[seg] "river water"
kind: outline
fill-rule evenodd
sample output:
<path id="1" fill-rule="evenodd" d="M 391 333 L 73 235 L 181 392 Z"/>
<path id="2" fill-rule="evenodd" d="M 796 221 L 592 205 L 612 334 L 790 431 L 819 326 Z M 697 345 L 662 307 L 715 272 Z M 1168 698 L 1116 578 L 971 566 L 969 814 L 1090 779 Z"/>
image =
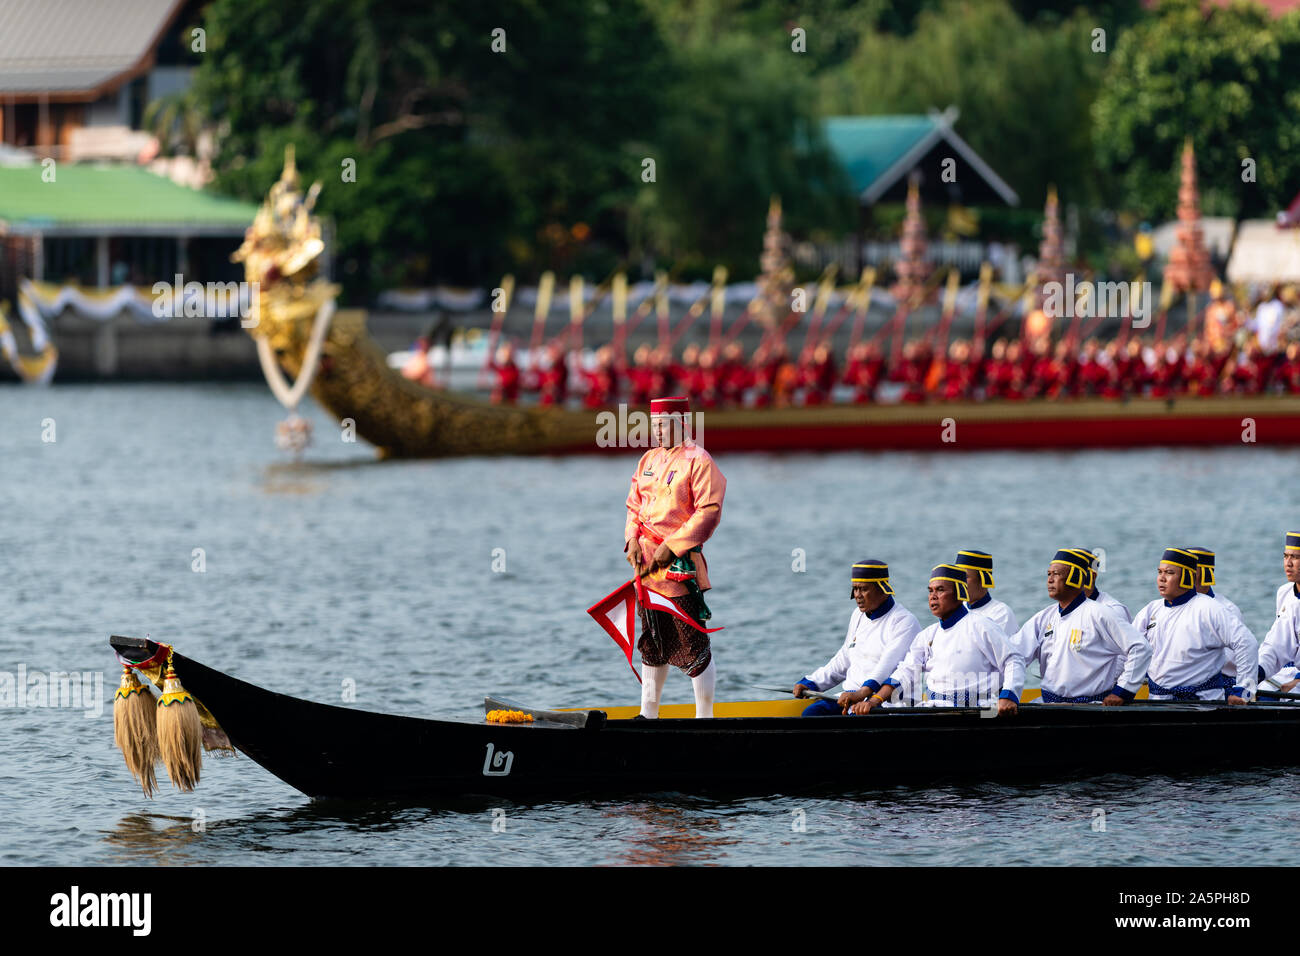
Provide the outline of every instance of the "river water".
<path id="1" fill-rule="evenodd" d="M 317 431 L 303 463 L 292 464 L 271 438 L 282 411 L 258 386 L 99 386 L 0 389 L 0 672 L 30 688 L 0 706 L 0 864 L 830 864 L 860 862 L 864 846 L 897 864 L 1219 864 L 1228 846 L 1241 864 L 1293 837 L 1300 817 L 1297 773 L 1275 770 L 1182 778 L 1109 776 L 1036 786 L 995 784 L 802 795 L 791 767 L 789 794 L 718 801 L 667 793 L 626 800 L 423 807 L 313 803 L 247 759 L 207 759 L 198 791 L 180 795 L 166 781 L 153 801 L 141 796 L 113 745 L 111 702 L 119 672 L 106 639 L 112 633 L 150 636 L 223 671 L 288 694 L 362 709 L 478 721 L 487 692 L 548 706 L 636 703 L 639 687 L 618 650 L 584 610 L 627 578 L 621 552 L 624 499 L 636 456 L 377 463 L 367 446 L 342 442 L 337 426 L 313 404 L 304 409 Z M 1261 639 L 1272 619 L 1284 532 L 1296 525 L 1293 453 L 1246 445 L 1209 451 L 1156 449 L 1144 452 L 731 455 L 718 462 L 729 482 L 722 523 L 709 547 L 720 700 L 765 697 L 753 684 L 788 685 L 835 653 L 851 612 L 846 572 L 861 557 L 888 559 L 899 599 L 924 621 L 927 569 L 969 547 L 994 554 L 999 595 L 1024 619 L 1046 603 L 1045 565 L 1058 546 L 1103 547 L 1107 556 L 1102 585 L 1135 610 L 1154 597 L 1154 566 L 1166 545 L 1203 545 L 1217 550 L 1220 584 Z M 86 699 L 57 706 L 30 691 L 52 672 L 85 674 Z M 665 691 L 667 702 L 691 702 L 690 681 L 674 672 Z"/>

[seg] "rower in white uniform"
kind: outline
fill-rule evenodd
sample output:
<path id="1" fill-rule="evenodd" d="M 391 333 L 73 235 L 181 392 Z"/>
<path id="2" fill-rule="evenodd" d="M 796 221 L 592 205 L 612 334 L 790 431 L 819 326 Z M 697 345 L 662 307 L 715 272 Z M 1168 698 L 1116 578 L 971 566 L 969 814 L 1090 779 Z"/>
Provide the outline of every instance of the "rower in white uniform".
<path id="1" fill-rule="evenodd" d="M 1214 587 L 1216 583 L 1215 568 L 1216 556 L 1214 552 L 1202 547 L 1190 547 L 1185 549 L 1197 559 L 1198 567 L 1196 589 L 1198 593 L 1207 595 L 1222 606 L 1250 636 L 1251 640 L 1258 644 L 1257 640 L 1245 625 L 1244 618 L 1238 606 L 1220 593 L 1215 592 Z M 1237 673 L 1235 660 L 1230 650 L 1225 649 L 1222 671 L 1231 686 L 1235 686 Z"/>
<path id="2" fill-rule="evenodd" d="M 1275 615 L 1280 618 L 1286 609 L 1294 605 L 1300 605 L 1300 532 L 1286 533 L 1284 551 L 1284 572 L 1288 582 L 1278 587 L 1275 605 Z"/>
<path id="3" fill-rule="evenodd" d="M 1215 700 L 1242 705 L 1255 694 L 1259 647 L 1246 629 L 1220 604 L 1196 590 L 1199 563 L 1194 555 L 1182 548 L 1165 549 L 1157 569 L 1156 582 L 1161 597 L 1141 608 L 1132 625 L 1148 639 L 1153 651 L 1147 677 L 1151 699 Z M 1237 684 L 1229 684 L 1221 669 L 1226 648 L 1236 665 Z"/>
<path id="4" fill-rule="evenodd" d="M 1257 677 L 1261 683 L 1261 689 L 1265 689 L 1262 682 L 1269 680 L 1271 684 L 1275 684 L 1283 691 L 1290 691 L 1296 684 L 1296 664 L 1300 659 L 1300 602 L 1291 602 L 1275 620 L 1259 649 Z"/>
<path id="5" fill-rule="evenodd" d="M 1238 606 L 1221 593 L 1216 593 L 1214 589 L 1216 582 L 1215 568 L 1216 558 L 1215 552 L 1202 547 L 1188 547 L 1187 551 L 1197 558 L 1198 566 L 1198 577 L 1196 589 L 1198 593 L 1206 594 L 1220 604 L 1235 617 L 1244 624 L 1244 618 Z"/>
<path id="6" fill-rule="evenodd" d="M 1027 674 L 1031 664 L 1031 655 L 1037 642 L 1042 640 L 1046 618 L 1053 609 L 1049 606 L 1033 614 L 1018 631 L 1008 631 L 1008 638 L 1024 659 Z M 1080 556 L 1091 568 L 1096 564 L 1091 552 L 1082 549 L 1066 549 L 1073 555 Z"/>
<path id="7" fill-rule="evenodd" d="M 884 561 L 869 559 L 854 564 L 851 571 L 851 597 L 858 606 L 851 616 L 843 646 L 826 665 L 798 681 L 793 690 L 794 697 L 803 697 L 806 689 L 818 691 L 825 690 L 843 681 L 844 690 L 837 702 L 818 700 L 803 711 L 803 716 L 836 715 L 847 712 L 849 707 L 878 691 L 903 658 L 921 628 L 915 616 L 898 602 L 889 580 L 889 569 Z"/>
<path id="8" fill-rule="evenodd" d="M 1047 593 L 1056 602 L 1037 614 L 1020 630 L 1014 642 L 1028 664 L 1037 658 L 1042 676 L 1042 699 L 1044 703 L 1101 703 L 1112 706 L 1122 705 L 1133 699 L 1147 671 L 1152 652 L 1145 638 L 1133 626 L 1096 601 L 1088 600 L 1085 591 L 1090 582 L 1091 562 L 1075 549 L 1058 549 L 1047 569 Z"/>
<path id="9" fill-rule="evenodd" d="M 969 598 L 967 604 L 968 608 L 996 622 L 1006 635 L 1016 634 L 1019 626 L 1015 614 L 1007 604 L 992 597 L 989 591 L 995 587 L 992 556 L 986 552 L 974 550 L 959 551 L 955 565 L 965 572 Z"/>
<path id="10" fill-rule="evenodd" d="M 1016 713 L 1024 678 L 1024 661 L 998 625 L 990 619 L 971 611 L 962 603 L 969 598 L 964 569 L 951 565 L 939 565 L 932 570 L 927 591 L 930 611 L 939 620 L 919 633 L 907 654 L 879 691 L 850 708 L 854 714 L 867 714 L 887 702 L 897 691 L 902 699 L 918 699 L 923 679 L 932 704 L 950 706 L 981 706 L 996 698 L 998 716 Z"/>
<path id="11" fill-rule="evenodd" d="M 1085 557 L 1089 563 L 1089 580 L 1085 591 L 1087 598 L 1118 614 L 1127 623 L 1132 623 L 1132 615 L 1126 606 L 1112 595 L 1099 589 L 1097 585 L 1098 573 L 1100 569 L 1100 563 L 1096 555 L 1088 549 L 1067 549 Z"/>
<path id="12" fill-rule="evenodd" d="M 1300 609 L 1300 531 L 1285 534 L 1284 551 L 1284 573 L 1288 581 L 1278 588 L 1275 603 L 1275 620 L 1261 646 L 1258 676 L 1263 690 L 1265 681 L 1286 693 L 1300 685 L 1300 669 L 1296 666 L 1300 656 L 1291 652 L 1290 625 L 1282 623 L 1284 618 L 1289 618 L 1293 610 Z"/>
<path id="13" fill-rule="evenodd" d="M 1292 606 L 1300 606 L 1300 531 L 1285 534 L 1284 553 L 1284 572 L 1288 582 L 1278 587 L 1275 604 L 1275 619 L 1280 619 Z M 1270 681 L 1279 685 L 1282 691 L 1292 691 L 1297 685 L 1300 671 L 1293 662 L 1283 668 L 1281 672 L 1270 676 Z"/>

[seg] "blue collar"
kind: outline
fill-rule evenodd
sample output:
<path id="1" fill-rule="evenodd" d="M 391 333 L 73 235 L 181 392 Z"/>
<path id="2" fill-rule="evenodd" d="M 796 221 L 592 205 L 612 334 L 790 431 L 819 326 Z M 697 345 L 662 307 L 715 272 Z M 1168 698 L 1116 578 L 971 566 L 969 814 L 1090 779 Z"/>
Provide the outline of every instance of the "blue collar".
<path id="1" fill-rule="evenodd" d="M 1209 587 L 1205 593 L 1209 597 L 1213 599 L 1215 596 L 1212 587 Z"/>
<path id="2" fill-rule="evenodd" d="M 887 596 L 884 602 L 872 612 L 868 612 L 866 615 L 869 620 L 878 620 L 894 608 L 895 604 L 893 596 Z"/>
<path id="3" fill-rule="evenodd" d="M 1172 607 L 1184 604 L 1194 598 L 1198 593 L 1193 589 L 1189 589 L 1178 597 L 1172 600 L 1164 600 L 1164 606 L 1168 607 Z"/>
<path id="4" fill-rule="evenodd" d="M 986 592 L 985 596 L 980 600 L 973 602 L 967 602 L 968 609 L 976 609 L 985 606 L 993 600 L 991 593 Z"/>
<path id="5" fill-rule="evenodd" d="M 1076 598 L 1067 605 L 1060 608 L 1060 616 L 1063 618 L 1067 616 L 1081 605 L 1087 599 L 1086 595 L 1081 592 Z"/>
<path id="6" fill-rule="evenodd" d="M 1298 598 L 1300 598 L 1300 584 L 1294 584 L 1293 582 L 1292 593 Z"/>
<path id="7" fill-rule="evenodd" d="M 967 608 L 963 605 L 959 604 L 957 609 L 948 616 L 940 620 L 941 627 L 946 630 L 952 627 L 968 614 Z"/>
<path id="8" fill-rule="evenodd" d="M 1094 600 L 1094 601 L 1099 599 L 1100 592 L 1098 588 L 1094 586 L 1091 593 L 1087 595 L 1088 599 Z"/>

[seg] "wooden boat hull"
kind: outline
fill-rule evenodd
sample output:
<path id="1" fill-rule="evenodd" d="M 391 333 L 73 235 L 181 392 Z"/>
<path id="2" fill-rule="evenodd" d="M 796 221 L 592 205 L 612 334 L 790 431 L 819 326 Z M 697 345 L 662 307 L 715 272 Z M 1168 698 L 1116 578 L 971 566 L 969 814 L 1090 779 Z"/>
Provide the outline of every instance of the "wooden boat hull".
<path id="1" fill-rule="evenodd" d="M 712 453 L 755 451 L 1070 449 L 1241 444 L 1248 419 L 1259 444 L 1300 444 L 1300 400 L 1285 396 L 1158 399 L 940 403 L 916 405 L 833 405 L 771 409 L 723 409 L 704 411 L 699 442 Z M 600 440 L 620 411 L 497 406 L 471 396 L 426 388 L 405 378 L 388 366 L 386 354 L 368 337 L 362 311 L 341 311 L 333 320 L 311 390 L 317 401 L 341 422 L 351 422 L 357 434 L 389 457 L 429 457 L 513 454 L 627 454 L 627 444 Z M 304 330 L 288 328 L 274 338 L 278 360 L 292 378 L 302 372 Z"/>
<path id="2" fill-rule="evenodd" d="M 910 709 L 859 718 L 742 717 L 707 720 L 605 720 L 602 713 L 582 728 L 534 724 L 476 724 L 373 713 L 297 699 L 238 680 L 177 653 L 172 658 L 183 685 L 213 713 L 235 747 L 295 789 L 315 798 L 434 800 L 468 796 L 544 797 L 672 791 L 773 793 L 821 787 L 861 790 L 883 780 L 912 782 L 1151 771 L 1196 772 L 1218 768 L 1294 764 L 1300 707 L 1254 704 L 1244 707 L 1189 705 L 1140 705 L 1120 708 L 1026 705 L 1015 718 L 985 719 L 978 712 Z M 112 639 L 122 658 L 138 662 L 156 653 L 157 645 L 142 639 Z"/>

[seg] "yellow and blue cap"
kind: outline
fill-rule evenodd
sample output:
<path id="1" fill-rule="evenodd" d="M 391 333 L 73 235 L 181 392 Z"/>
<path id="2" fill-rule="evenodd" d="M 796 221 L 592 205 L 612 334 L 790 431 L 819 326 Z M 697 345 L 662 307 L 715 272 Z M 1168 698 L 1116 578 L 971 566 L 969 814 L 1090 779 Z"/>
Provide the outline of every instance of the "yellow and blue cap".
<path id="1" fill-rule="evenodd" d="M 1179 587 L 1186 589 L 1195 588 L 1199 566 L 1199 561 L 1196 556 L 1188 550 L 1180 548 L 1166 548 L 1162 555 L 1159 563 L 1180 567 L 1180 574 Z"/>
<path id="2" fill-rule="evenodd" d="M 1215 583 L 1215 552 L 1199 547 L 1185 549 L 1197 558 L 1199 569 L 1199 578 L 1200 586 L 1214 587 Z"/>
<path id="3" fill-rule="evenodd" d="M 985 588 L 994 588 L 995 584 L 992 572 L 993 566 L 993 560 L 991 555 L 985 552 L 976 550 L 963 550 L 958 553 L 955 566 L 967 570 L 976 570 L 979 575 L 980 585 Z"/>
<path id="4" fill-rule="evenodd" d="M 1285 552 L 1300 552 L 1300 532 L 1288 532 L 1285 536 Z"/>
<path id="5" fill-rule="evenodd" d="M 1096 588 L 1096 584 L 1098 571 L 1098 560 L 1095 554 L 1088 549 L 1078 548 L 1064 549 L 1071 552 L 1083 558 L 1088 563 L 1088 572 L 1087 583 L 1083 586 L 1090 592 Z"/>
<path id="6" fill-rule="evenodd" d="M 955 584 L 957 597 L 961 602 L 969 601 L 969 593 L 966 580 L 965 569 L 958 565 L 942 564 L 933 568 L 929 578 L 930 583 L 936 580 L 950 581 Z"/>
<path id="7" fill-rule="evenodd" d="M 1087 589 L 1093 573 L 1090 559 L 1082 551 L 1075 549 L 1060 549 L 1056 553 L 1050 563 L 1067 565 L 1068 569 L 1066 585 L 1072 588 Z"/>
<path id="8" fill-rule="evenodd" d="M 883 592 L 890 595 L 895 594 L 889 582 L 889 571 L 886 562 L 873 559 L 867 559 L 854 564 L 851 573 L 851 585 L 870 583 L 878 584 Z"/>

